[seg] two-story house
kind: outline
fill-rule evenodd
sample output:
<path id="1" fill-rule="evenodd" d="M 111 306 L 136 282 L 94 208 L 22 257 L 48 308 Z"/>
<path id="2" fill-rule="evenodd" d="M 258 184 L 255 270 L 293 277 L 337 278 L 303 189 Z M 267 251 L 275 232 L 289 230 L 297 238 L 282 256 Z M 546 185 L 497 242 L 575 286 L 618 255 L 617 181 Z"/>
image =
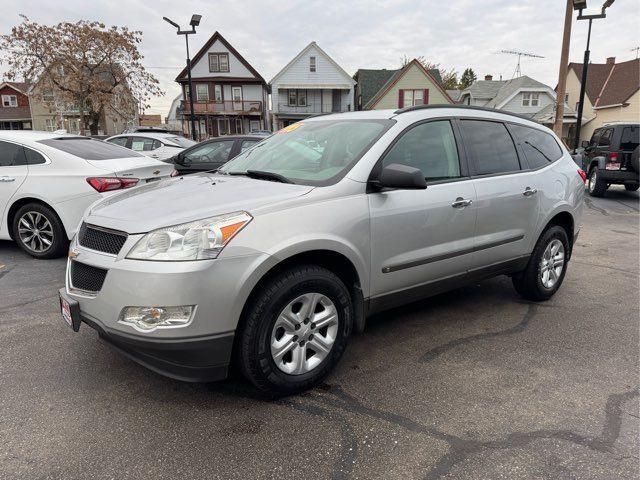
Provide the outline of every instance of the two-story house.
<path id="1" fill-rule="evenodd" d="M 225 135 L 247 133 L 254 131 L 268 129 L 268 118 L 267 114 L 268 92 L 267 85 L 264 79 L 249 63 L 217 30 L 191 60 L 191 69 L 193 88 L 194 111 L 197 132 L 200 139 Z M 181 84 L 183 92 L 182 113 L 183 131 L 190 136 L 190 112 L 188 74 L 185 67 L 176 78 L 176 82 Z"/>
<path id="2" fill-rule="evenodd" d="M 388 70 L 359 69 L 354 76 L 357 82 L 355 102 L 357 110 L 387 109 L 408 107 L 417 105 L 440 104 L 451 104 L 455 103 L 442 86 L 442 79 L 438 69 L 426 69 L 418 59 L 413 59 L 401 68 Z"/>
<path id="3" fill-rule="evenodd" d="M 28 93 L 29 84 L 22 82 L 0 82 L 0 130 L 15 130 L 32 129 L 32 124 Z"/>
<path id="4" fill-rule="evenodd" d="M 273 121 L 274 130 L 282 128 L 315 114 L 335 112 L 353 111 L 353 95 L 355 82 L 348 73 L 323 50 L 315 42 L 311 42 L 270 80 Z"/>
<path id="5" fill-rule="evenodd" d="M 555 119 L 556 94 L 553 88 L 525 75 L 508 80 L 493 80 L 491 75 L 487 75 L 484 79 L 476 82 L 462 92 L 458 103 L 467 105 L 498 109 L 530 117 L 535 121 L 549 127 L 553 126 Z M 577 115 L 574 110 L 565 104 L 563 119 L 563 130 L 562 137 L 567 143 L 575 127 Z"/>
<path id="6" fill-rule="evenodd" d="M 593 131 L 606 123 L 619 122 L 638 122 L 640 118 L 640 59 L 616 63 L 615 57 L 608 57 L 605 63 L 590 63 L 588 68 L 584 102 L 581 132 L 581 140 L 587 140 L 591 138 Z M 566 87 L 566 102 L 577 110 L 582 74 L 583 63 L 569 63 Z"/>

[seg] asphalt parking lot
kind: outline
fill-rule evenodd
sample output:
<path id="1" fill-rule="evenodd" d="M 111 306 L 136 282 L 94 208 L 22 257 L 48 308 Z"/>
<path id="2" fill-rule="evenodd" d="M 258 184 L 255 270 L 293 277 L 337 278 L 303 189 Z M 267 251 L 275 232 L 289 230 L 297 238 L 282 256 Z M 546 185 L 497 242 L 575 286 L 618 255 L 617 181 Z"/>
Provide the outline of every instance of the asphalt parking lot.
<path id="1" fill-rule="evenodd" d="M 276 401 L 261 400 L 241 379 L 212 384 L 188 384 L 163 378 L 129 361 L 98 340 L 96 333 L 85 326 L 75 335 L 63 323 L 58 312 L 57 289 L 63 285 L 65 260 L 44 262 L 30 259 L 9 242 L 0 242 L 0 479 L 353 478 L 509 478 L 638 478 L 640 425 L 639 302 L 639 195 L 613 187 L 604 199 L 587 198 L 583 227 L 564 284 L 552 301 L 535 305 L 519 299 L 506 276 L 480 283 L 369 319 L 365 334 L 353 338 L 341 363 L 322 387 L 302 395 Z"/>

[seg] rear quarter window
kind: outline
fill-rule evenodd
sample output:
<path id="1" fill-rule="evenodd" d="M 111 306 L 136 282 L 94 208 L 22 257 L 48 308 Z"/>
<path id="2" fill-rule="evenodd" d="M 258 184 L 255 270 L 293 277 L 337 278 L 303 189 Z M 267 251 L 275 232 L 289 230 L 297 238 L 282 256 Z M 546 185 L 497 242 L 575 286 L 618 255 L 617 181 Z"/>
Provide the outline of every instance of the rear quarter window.
<path id="1" fill-rule="evenodd" d="M 52 139 L 42 140 L 38 142 L 42 144 L 86 160 L 103 160 L 136 157 L 143 156 L 128 149 L 102 141 L 79 137 L 62 137 Z"/>
<path id="2" fill-rule="evenodd" d="M 514 133 L 524 153 L 529 168 L 535 169 L 543 167 L 559 159 L 563 154 L 560 147 L 552 135 L 543 131 L 525 126 L 512 124 L 510 127 Z"/>
<path id="3" fill-rule="evenodd" d="M 627 150 L 632 151 L 639 146 L 640 142 L 640 126 L 627 126 L 622 129 L 620 144 L 620 148 L 623 150 Z"/>

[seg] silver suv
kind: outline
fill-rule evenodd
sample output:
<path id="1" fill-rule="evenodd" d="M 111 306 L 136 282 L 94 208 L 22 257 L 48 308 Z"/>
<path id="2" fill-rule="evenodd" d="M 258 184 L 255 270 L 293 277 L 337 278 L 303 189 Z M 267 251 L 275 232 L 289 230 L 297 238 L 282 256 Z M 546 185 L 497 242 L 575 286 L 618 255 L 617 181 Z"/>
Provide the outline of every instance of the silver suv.
<path id="1" fill-rule="evenodd" d="M 98 331 L 100 336 L 134 360 L 162 374 L 182 380 L 207 381 L 225 378 L 232 361 L 256 387 L 273 394 L 288 394 L 314 386 L 333 369 L 343 353 L 351 332 L 361 332 L 370 314 L 492 276 L 509 274 L 517 291 L 528 300 L 548 300 L 561 286 L 579 229 L 584 193 L 582 173 L 551 131 L 527 119 L 497 111 L 465 107 L 435 106 L 317 116 L 291 125 L 228 162 L 218 171 L 164 180 L 131 189 L 98 202 L 87 211 L 69 253 L 66 287 L 60 291 L 62 315 L 76 332 L 83 322 Z"/>

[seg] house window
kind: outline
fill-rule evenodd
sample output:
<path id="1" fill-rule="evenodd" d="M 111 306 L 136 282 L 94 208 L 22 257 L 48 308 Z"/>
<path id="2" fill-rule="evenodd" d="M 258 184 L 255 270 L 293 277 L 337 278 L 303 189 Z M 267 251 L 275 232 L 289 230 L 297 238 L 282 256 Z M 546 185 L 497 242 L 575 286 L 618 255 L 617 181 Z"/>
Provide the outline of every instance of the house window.
<path id="1" fill-rule="evenodd" d="M 196 84 L 196 100 L 199 102 L 207 101 L 209 100 L 208 91 L 208 85 L 206 84 Z"/>
<path id="2" fill-rule="evenodd" d="M 288 105 L 291 106 L 296 106 L 297 104 L 297 94 L 296 90 L 290 90 L 292 89 L 288 90 Z"/>
<path id="3" fill-rule="evenodd" d="M 55 131 L 56 129 L 55 119 L 48 118 L 46 119 L 45 120 L 45 130 L 51 132 Z"/>
<path id="4" fill-rule="evenodd" d="M 229 72 L 229 57 L 228 53 L 209 53 L 209 72 Z"/>
<path id="5" fill-rule="evenodd" d="M 567 106 L 569 102 L 569 93 L 565 93 L 565 102 L 564 102 Z"/>
<path id="6" fill-rule="evenodd" d="M 316 72 L 316 58 L 315 56 L 311 56 L 309 60 L 310 60 L 309 67 L 310 72 Z"/>
<path id="7" fill-rule="evenodd" d="M 216 102 L 222 102 L 223 98 L 222 90 L 222 86 L 220 85 L 215 85 L 214 89 L 215 99 Z"/>
<path id="8" fill-rule="evenodd" d="M 425 91 L 421 89 L 402 89 L 400 91 L 403 99 L 402 103 L 402 107 L 408 107 L 418 105 L 426 104 L 425 97 Z M 426 99 L 428 101 L 428 93 Z"/>
<path id="9" fill-rule="evenodd" d="M 189 99 L 190 92 L 189 90 L 189 86 L 187 85 L 184 86 L 184 91 L 185 97 L 188 101 Z"/>
<path id="10" fill-rule="evenodd" d="M 522 105 L 523 107 L 527 107 L 531 106 L 532 107 L 539 106 L 539 93 L 525 92 L 523 92 L 522 97 Z"/>
<path id="11" fill-rule="evenodd" d="M 307 90 L 300 90 L 290 89 L 288 92 L 288 106 L 307 106 Z"/>
<path id="12" fill-rule="evenodd" d="M 2 106 L 5 107 L 16 107 L 18 106 L 17 101 L 17 96 L 15 95 L 2 95 Z"/>
<path id="13" fill-rule="evenodd" d="M 232 93 L 233 101 L 236 102 L 241 102 L 242 100 L 242 87 L 232 87 Z"/>

